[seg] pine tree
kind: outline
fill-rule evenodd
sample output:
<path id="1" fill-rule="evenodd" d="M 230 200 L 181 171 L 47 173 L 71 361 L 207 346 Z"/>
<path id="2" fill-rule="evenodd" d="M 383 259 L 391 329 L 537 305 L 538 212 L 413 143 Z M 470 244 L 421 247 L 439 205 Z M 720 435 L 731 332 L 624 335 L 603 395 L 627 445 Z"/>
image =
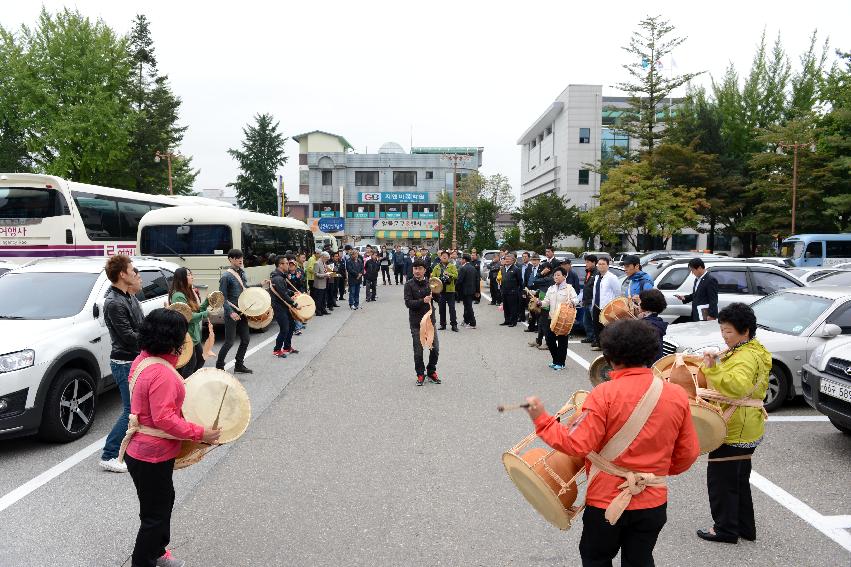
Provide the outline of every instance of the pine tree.
<path id="1" fill-rule="evenodd" d="M 241 208 L 269 214 L 277 214 L 277 194 L 275 186 L 278 168 L 284 165 L 288 159 L 284 152 L 285 137 L 278 131 L 279 123 L 274 121 L 272 114 L 256 114 L 254 124 L 249 124 L 242 130 L 245 136 L 240 149 L 229 149 L 227 153 L 238 162 L 240 171 L 235 182 L 227 185 L 236 189 L 238 203 Z"/>

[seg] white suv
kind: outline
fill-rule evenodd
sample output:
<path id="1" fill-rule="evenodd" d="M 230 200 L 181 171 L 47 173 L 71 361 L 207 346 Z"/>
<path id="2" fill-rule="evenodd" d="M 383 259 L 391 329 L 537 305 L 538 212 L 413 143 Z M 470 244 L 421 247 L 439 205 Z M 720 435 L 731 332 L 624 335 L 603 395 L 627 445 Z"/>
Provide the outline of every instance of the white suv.
<path id="1" fill-rule="evenodd" d="M 114 385 L 109 364 L 111 341 L 103 316 L 104 296 L 110 285 L 104 270 L 106 257 L 39 260 L 5 273 L 0 279 L 0 363 L 0 439 L 37 433 L 45 440 L 67 442 L 80 438 L 88 432 L 96 416 L 97 394 Z M 143 289 L 137 296 L 145 314 L 164 305 L 173 274 L 178 265 L 153 258 L 136 257 L 132 261 L 142 277 Z"/>

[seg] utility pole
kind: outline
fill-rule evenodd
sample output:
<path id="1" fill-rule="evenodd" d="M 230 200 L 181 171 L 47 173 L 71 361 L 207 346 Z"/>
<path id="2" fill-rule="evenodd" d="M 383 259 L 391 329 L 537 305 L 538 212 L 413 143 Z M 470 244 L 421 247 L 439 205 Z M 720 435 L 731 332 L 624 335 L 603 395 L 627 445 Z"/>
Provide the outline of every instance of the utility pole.
<path id="1" fill-rule="evenodd" d="M 452 216 L 453 220 L 452 235 L 452 247 L 455 251 L 458 249 L 457 236 L 457 166 L 459 161 L 467 161 L 471 156 L 460 154 L 442 154 L 441 159 L 452 161 L 453 165 L 453 194 L 452 201 L 453 207 Z"/>
<path id="2" fill-rule="evenodd" d="M 796 201 L 797 179 L 798 149 L 800 147 L 806 147 L 811 145 L 811 143 L 799 143 L 795 142 L 789 143 L 783 142 L 779 142 L 777 147 L 784 148 L 793 148 L 793 164 L 792 187 L 792 198 L 791 221 L 791 233 L 793 236 L 796 232 Z"/>
<path id="3" fill-rule="evenodd" d="M 173 196 L 172 171 L 172 157 L 178 157 L 180 154 L 169 152 L 164 152 L 156 151 L 154 159 L 155 163 L 159 163 L 164 156 L 167 160 L 168 168 L 168 172 L 169 194 Z"/>

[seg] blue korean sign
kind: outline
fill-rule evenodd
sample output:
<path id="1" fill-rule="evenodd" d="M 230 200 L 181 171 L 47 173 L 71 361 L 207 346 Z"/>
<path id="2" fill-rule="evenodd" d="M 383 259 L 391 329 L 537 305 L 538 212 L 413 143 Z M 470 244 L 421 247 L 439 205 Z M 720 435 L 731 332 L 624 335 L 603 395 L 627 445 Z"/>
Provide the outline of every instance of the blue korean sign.
<path id="1" fill-rule="evenodd" d="M 344 219 L 341 217 L 333 217 L 329 218 L 320 218 L 318 222 L 318 227 L 322 232 L 329 233 L 339 232 L 344 230 Z"/>
<path id="2" fill-rule="evenodd" d="M 358 198 L 360 203 L 424 203 L 428 202 L 428 194 L 425 192 L 396 191 L 392 192 L 382 192 L 378 193 L 358 192 Z"/>

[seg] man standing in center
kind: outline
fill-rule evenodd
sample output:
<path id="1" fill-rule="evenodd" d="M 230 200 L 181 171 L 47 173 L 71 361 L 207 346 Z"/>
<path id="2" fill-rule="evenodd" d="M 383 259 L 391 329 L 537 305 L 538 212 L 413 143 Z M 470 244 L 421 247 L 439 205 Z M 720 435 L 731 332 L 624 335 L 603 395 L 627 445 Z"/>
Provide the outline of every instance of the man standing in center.
<path id="1" fill-rule="evenodd" d="M 327 287 L 328 275 L 326 263 L 330 256 L 327 252 L 316 252 L 320 257 L 314 262 L 314 277 L 313 286 L 310 291 L 315 303 L 316 316 L 321 316 L 328 315 L 330 311 L 326 308 L 327 294 Z"/>
<path id="2" fill-rule="evenodd" d="M 518 311 L 519 294 L 522 287 L 522 280 L 520 270 L 515 263 L 516 255 L 510 252 L 506 254 L 501 279 L 500 292 L 503 302 L 504 322 L 500 324 L 510 327 L 517 327 Z"/>
<path id="3" fill-rule="evenodd" d="M 456 284 L 456 293 L 461 295 L 463 303 L 463 328 L 476 329 L 476 321 L 473 308 L 473 303 L 476 291 L 478 290 L 478 272 L 475 267 L 471 262 L 471 256 L 468 254 L 464 254 L 461 259 L 462 264 Z"/>
<path id="4" fill-rule="evenodd" d="M 234 372 L 239 373 L 251 374 L 253 372 L 245 366 L 244 360 L 250 339 L 250 332 L 247 318 L 238 313 L 234 306 L 238 305 L 238 298 L 244 289 L 249 286 L 247 276 L 243 267 L 244 260 L 242 251 L 238 249 L 232 249 L 227 253 L 230 266 L 222 275 L 220 279 L 219 288 L 225 297 L 224 310 L 225 340 L 219 351 L 216 368 L 224 370 L 225 358 L 238 334 L 240 341 L 236 354 Z"/>
<path id="5" fill-rule="evenodd" d="M 364 265 L 363 261 L 359 256 L 358 248 L 352 248 L 350 258 L 346 265 L 347 273 L 347 277 L 349 284 L 349 303 L 350 309 L 355 310 L 359 309 L 359 300 L 360 288 L 363 277 L 364 269 Z"/>
<path id="6" fill-rule="evenodd" d="M 455 300 L 456 282 L 458 278 L 458 272 L 457 267 L 449 262 L 449 252 L 445 250 L 440 253 L 440 263 L 434 267 L 430 276 L 440 279 L 443 285 L 443 291 L 439 296 L 440 330 L 446 330 L 446 307 L 449 307 L 451 331 L 458 332 L 456 312 L 456 304 Z"/>
<path id="7" fill-rule="evenodd" d="M 422 386 L 427 372 L 428 377 L 433 383 L 440 384 L 437 372 L 437 366 L 439 351 L 438 334 L 434 334 L 433 344 L 429 354 L 428 366 L 424 365 L 423 352 L 423 346 L 420 340 L 420 321 L 431 308 L 432 304 L 431 290 L 425 277 L 426 269 L 426 261 L 422 258 L 416 258 L 413 262 L 413 278 L 406 282 L 404 288 L 404 298 L 405 304 L 409 311 L 409 324 L 412 336 L 417 386 Z M 431 319 L 433 325 L 435 317 L 432 309 Z"/>
<path id="8" fill-rule="evenodd" d="M 369 257 L 367 255 L 364 267 L 364 279 L 366 287 L 366 302 L 376 301 L 378 273 L 381 269 L 380 264 L 379 255 L 374 249 Z"/>

